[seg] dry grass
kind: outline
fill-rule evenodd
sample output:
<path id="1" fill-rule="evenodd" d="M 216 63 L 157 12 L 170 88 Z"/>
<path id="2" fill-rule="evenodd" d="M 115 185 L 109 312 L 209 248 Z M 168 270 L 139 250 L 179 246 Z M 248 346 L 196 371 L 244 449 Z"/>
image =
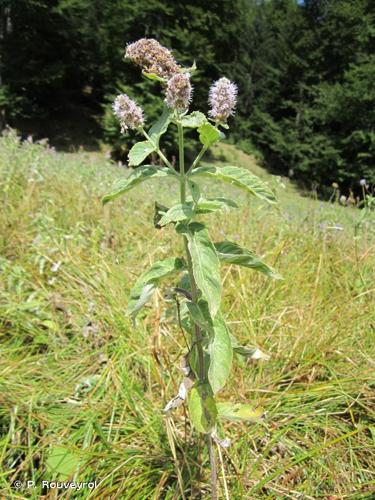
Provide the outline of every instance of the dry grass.
<path id="1" fill-rule="evenodd" d="M 38 145 L 20 144 L 12 134 L 0 140 L 1 203 L 0 318 L 1 351 L 0 364 L 0 486 L 4 498 L 55 498 L 56 492 L 41 489 L 39 481 L 52 479 L 55 456 L 65 449 L 67 454 L 57 469 L 60 477 L 99 481 L 95 491 L 60 491 L 61 498 L 171 499 L 180 497 L 170 440 L 173 444 L 187 498 L 207 498 L 207 456 L 203 453 L 199 482 L 196 438 L 184 418 L 183 410 L 167 422 L 160 409 L 174 395 L 180 376 L 176 360 L 185 349 L 179 332 L 164 313 L 165 303 L 161 294 L 134 327 L 125 315 L 128 291 L 136 276 L 152 261 L 167 254 L 172 243 L 176 253 L 181 249 L 171 229 L 156 232 L 152 225 L 153 200 L 169 203 L 173 195 L 172 184 L 148 183 L 104 209 L 99 199 L 124 171 L 105 162 L 102 157 L 86 154 L 56 154 Z M 373 219 L 363 223 L 357 240 L 352 239 L 358 211 L 302 197 L 289 185 L 269 176 L 247 156 L 226 145 L 216 151 L 216 161 L 234 161 L 257 172 L 275 186 L 281 200 L 279 210 L 269 209 L 240 194 L 244 209 L 211 219 L 212 237 L 234 239 L 263 255 L 286 279 L 275 283 L 253 272 L 233 267 L 222 268 L 225 293 L 223 310 L 232 332 L 244 343 L 260 347 L 272 356 L 270 361 L 251 365 L 237 359 L 232 377 L 221 398 L 249 402 L 266 410 L 266 419 L 260 423 L 224 426 L 225 433 L 234 442 L 228 453 L 223 453 L 224 471 L 232 499 L 314 499 L 369 498 L 375 494 L 374 302 L 375 236 Z M 33 480 L 37 488 L 17 491 L 11 485 L 16 480 Z M 223 192 L 229 188 L 218 184 L 212 190 Z"/>

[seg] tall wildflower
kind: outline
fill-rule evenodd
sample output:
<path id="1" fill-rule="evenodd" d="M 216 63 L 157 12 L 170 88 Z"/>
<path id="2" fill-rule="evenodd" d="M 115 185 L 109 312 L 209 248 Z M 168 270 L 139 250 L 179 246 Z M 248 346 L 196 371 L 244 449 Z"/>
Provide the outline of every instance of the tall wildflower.
<path id="1" fill-rule="evenodd" d="M 255 260 L 260 264 L 255 268 L 275 279 L 281 278 L 274 270 L 251 252 L 240 246 L 239 242 L 223 241 L 215 243 L 211 240 L 205 222 L 196 219 L 196 215 L 237 206 L 233 199 L 223 198 L 203 199 L 201 195 L 199 179 L 206 176 L 225 181 L 271 204 L 277 201 L 273 192 L 266 184 L 245 169 L 232 166 L 199 166 L 200 161 L 207 150 L 222 138 L 218 125 L 229 127 L 225 123 L 228 117 L 233 114 L 236 103 L 237 86 L 224 77 L 212 84 L 209 95 L 211 123 L 203 113 L 196 111 L 186 116 L 192 93 L 189 73 L 177 65 L 170 52 L 153 39 L 143 39 L 127 46 L 126 56 L 142 67 L 143 71 L 157 74 L 163 85 L 168 112 L 163 112 L 148 133 L 140 126 L 143 122 L 142 110 L 127 95 L 121 95 L 116 98 L 113 108 L 121 123 L 123 129 L 136 128 L 145 138 L 130 149 L 128 156 L 130 167 L 138 167 L 118 183 L 110 193 L 103 197 L 103 203 L 113 200 L 153 177 L 163 177 L 178 182 L 179 201 L 169 209 L 156 202 L 155 207 L 154 225 L 158 229 L 169 225 L 183 241 L 184 255 L 178 255 L 176 245 L 171 248 L 170 256 L 156 262 L 138 278 L 130 293 L 127 312 L 133 320 L 165 278 L 174 276 L 176 285 L 181 281 L 181 274 L 187 278 L 186 290 L 180 289 L 184 297 L 184 312 L 176 303 L 179 330 L 186 329 L 189 335 L 182 334 L 187 344 L 181 358 L 181 367 L 184 374 L 178 392 L 163 409 L 168 414 L 186 402 L 191 421 L 196 430 L 204 436 L 207 445 L 211 470 L 211 500 L 218 500 L 216 452 L 216 446 L 227 448 L 231 441 L 223 436 L 219 419 L 224 418 L 244 421 L 262 417 L 262 412 L 255 411 L 240 403 L 222 403 L 226 409 L 221 413 L 216 401 L 216 395 L 224 386 L 229 376 L 234 354 L 241 354 L 247 358 L 267 360 L 268 356 L 256 348 L 242 347 L 231 337 L 220 310 L 222 291 L 221 262 L 247 266 Z M 171 125 L 177 129 L 179 171 L 161 150 L 160 141 Z M 186 129 L 194 128 L 199 136 L 199 152 L 189 166 L 186 161 L 184 133 Z M 147 157 L 156 153 L 164 165 L 145 164 Z M 184 485 L 179 480 L 180 491 L 183 497 Z M 212 207 L 205 211 L 205 205 Z"/>
<path id="2" fill-rule="evenodd" d="M 180 68 L 176 62 L 170 50 L 163 46 L 155 39 L 142 38 L 142 39 L 130 44 L 126 48 L 125 57 L 129 59 L 139 66 L 146 72 L 155 74 L 163 78 L 169 78 L 174 74 L 179 72 Z"/>
<path id="3" fill-rule="evenodd" d="M 166 95 L 166 102 L 169 107 L 176 110 L 183 111 L 188 108 L 192 93 L 192 87 L 190 81 L 190 74 L 177 73 L 168 80 Z"/>
<path id="4" fill-rule="evenodd" d="M 136 129 L 144 124 L 143 110 L 131 99 L 125 94 L 119 94 L 116 98 L 113 104 L 113 109 L 114 113 L 120 121 L 121 127 L 121 131 L 124 132 L 128 129 Z"/>
<path id="5" fill-rule="evenodd" d="M 211 85 L 209 96 L 209 103 L 211 107 L 209 114 L 216 122 L 226 122 L 229 116 L 233 114 L 237 98 L 237 86 L 227 78 L 222 77 Z"/>

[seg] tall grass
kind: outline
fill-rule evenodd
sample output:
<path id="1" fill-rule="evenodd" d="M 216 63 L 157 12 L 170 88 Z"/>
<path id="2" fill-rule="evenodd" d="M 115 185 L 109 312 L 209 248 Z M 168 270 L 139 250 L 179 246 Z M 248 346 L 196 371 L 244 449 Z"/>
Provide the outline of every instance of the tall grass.
<path id="1" fill-rule="evenodd" d="M 71 477 L 81 481 L 97 479 L 96 490 L 62 491 L 60 496 L 77 498 L 166 499 L 179 498 L 177 470 L 188 498 L 205 498 L 208 470 L 207 457 L 203 452 L 196 455 L 192 432 L 185 422 L 183 409 L 170 420 L 163 416 L 161 408 L 176 392 L 180 377 L 175 361 L 186 346 L 180 333 L 163 310 L 164 297 L 158 295 L 146 320 L 133 325 L 125 315 L 127 294 L 140 267 L 164 256 L 160 241 L 168 245 L 174 237 L 171 230 L 156 231 L 149 222 L 153 208 L 148 200 L 154 197 L 167 204 L 173 196 L 168 182 L 148 183 L 104 209 L 99 200 L 116 178 L 127 174 L 123 169 L 110 164 L 99 154 L 61 154 L 37 144 L 20 143 L 13 133 L 0 139 L 0 252 L 0 486 L 3 498 L 41 498 L 40 481 Z M 223 451 L 223 471 L 232 498 L 304 498 L 371 498 L 375 493 L 375 413 L 374 304 L 375 234 L 374 219 L 362 225 L 357 241 L 352 238 L 358 210 L 320 202 L 298 195 L 293 188 L 264 173 L 248 156 L 227 145 L 216 150 L 216 161 L 235 161 L 273 182 L 281 200 L 279 211 L 269 210 L 250 198 L 236 220 L 222 216 L 216 227 L 225 227 L 225 235 L 264 256 L 286 278 L 281 282 L 270 282 L 260 274 L 231 267 L 224 268 L 226 318 L 232 331 L 244 344 L 256 345 L 271 356 L 270 361 L 246 364 L 237 358 L 234 375 L 223 400 L 235 391 L 236 398 L 267 411 L 261 423 L 235 425 L 223 430 L 232 440 L 230 455 Z M 36 488 L 16 491 L 11 485 L 16 480 L 35 480 Z M 221 472 L 221 496 L 226 493 Z M 170 374 L 166 386 L 162 373 Z"/>

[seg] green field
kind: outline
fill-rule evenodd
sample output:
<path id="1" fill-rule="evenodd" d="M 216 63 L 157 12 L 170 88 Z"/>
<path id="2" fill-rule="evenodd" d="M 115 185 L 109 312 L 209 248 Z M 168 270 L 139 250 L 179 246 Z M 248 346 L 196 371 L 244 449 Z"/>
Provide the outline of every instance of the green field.
<path id="1" fill-rule="evenodd" d="M 183 250 L 171 229 L 154 230 L 152 199 L 168 204 L 179 195 L 172 182 L 150 181 L 103 208 L 100 199 L 127 170 L 109 163 L 101 153 L 57 153 L 38 144 L 20 143 L 13 133 L 0 139 L 0 339 L 0 497 L 5 498 L 55 498 L 56 490 L 42 491 L 41 481 L 56 478 L 98 482 L 94 490 L 60 492 L 61 498 L 180 499 L 176 468 L 180 473 L 187 498 L 208 498 L 208 467 L 206 452 L 197 452 L 197 437 L 184 417 L 183 408 L 167 420 L 161 409 L 175 395 L 180 380 L 179 359 L 186 350 L 181 333 L 165 312 L 165 301 L 161 292 L 133 325 L 125 313 L 129 291 L 137 276 L 153 261 L 165 256 L 171 244 L 177 254 Z M 256 272 L 228 266 L 221 269 L 225 290 L 223 310 L 231 332 L 244 344 L 260 347 L 271 360 L 247 363 L 237 358 L 230 381 L 221 395 L 223 400 L 242 401 L 264 409 L 265 417 L 257 423 L 225 425 L 224 432 L 233 442 L 219 467 L 221 499 L 227 483 L 231 499 L 308 499 L 375 498 L 375 367 L 374 330 L 375 220 L 365 220 L 354 234 L 361 210 L 323 202 L 301 194 L 286 180 L 270 176 L 248 156 L 229 145 L 217 147 L 213 161 L 240 165 L 267 179 L 280 198 L 279 208 L 267 207 L 233 189 L 234 197 L 242 197 L 245 208 L 211 218 L 212 238 L 234 240 L 255 251 L 284 276 L 283 281 L 271 281 Z M 17 490 L 11 486 L 16 481 L 35 480 L 35 488 Z M 217 194 L 233 190 L 218 183 L 213 188 Z"/>

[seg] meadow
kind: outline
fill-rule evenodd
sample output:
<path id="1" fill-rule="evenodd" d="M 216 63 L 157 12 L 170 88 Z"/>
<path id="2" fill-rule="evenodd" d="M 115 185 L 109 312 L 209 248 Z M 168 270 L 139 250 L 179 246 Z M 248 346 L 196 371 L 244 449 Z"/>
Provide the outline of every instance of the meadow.
<path id="1" fill-rule="evenodd" d="M 165 299 L 160 293 L 134 325 L 125 313 L 129 291 L 140 271 L 164 255 L 163 248 L 180 245 L 171 229 L 156 230 L 152 224 L 154 198 L 165 204 L 178 197 L 169 181 L 149 181 L 104 208 L 100 200 L 117 179 L 127 174 L 126 169 L 110 162 L 103 153 L 60 153 L 43 145 L 17 139 L 13 132 L 0 138 L 0 482 L 2 498 L 55 498 L 56 490 L 42 490 L 41 480 L 73 478 L 78 481 L 98 481 L 95 490 L 60 491 L 60 498 L 181 499 L 177 476 L 182 481 L 186 498 L 207 498 L 208 463 L 205 452 L 196 451 L 196 435 L 185 420 L 183 407 L 168 419 L 161 410 L 176 393 L 180 378 L 178 360 L 185 348 L 183 338 L 164 310 Z M 245 207 L 229 217 L 224 213 L 218 216 L 213 238 L 235 240 L 259 254 L 285 278 L 275 282 L 254 271 L 227 266 L 221 274 L 225 289 L 223 311 L 232 333 L 244 344 L 260 347 L 271 359 L 248 362 L 236 358 L 233 373 L 221 396 L 225 400 L 243 401 L 265 410 L 262 420 L 229 425 L 225 430 L 233 445 L 223 452 L 219 469 L 221 499 L 228 487 L 231 499 L 344 499 L 375 498 L 375 362 L 374 333 L 375 217 L 366 219 L 358 226 L 361 210 L 321 201 L 299 191 L 287 180 L 272 176 L 261 168 L 254 159 L 229 144 L 217 146 L 210 161 L 247 167 L 274 187 L 280 201 L 278 208 L 266 207 L 244 194 Z M 14 481 L 34 481 L 36 487 L 16 489 Z M 213 188 L 217 196 L 232 189 L 218 184 Z"/>

